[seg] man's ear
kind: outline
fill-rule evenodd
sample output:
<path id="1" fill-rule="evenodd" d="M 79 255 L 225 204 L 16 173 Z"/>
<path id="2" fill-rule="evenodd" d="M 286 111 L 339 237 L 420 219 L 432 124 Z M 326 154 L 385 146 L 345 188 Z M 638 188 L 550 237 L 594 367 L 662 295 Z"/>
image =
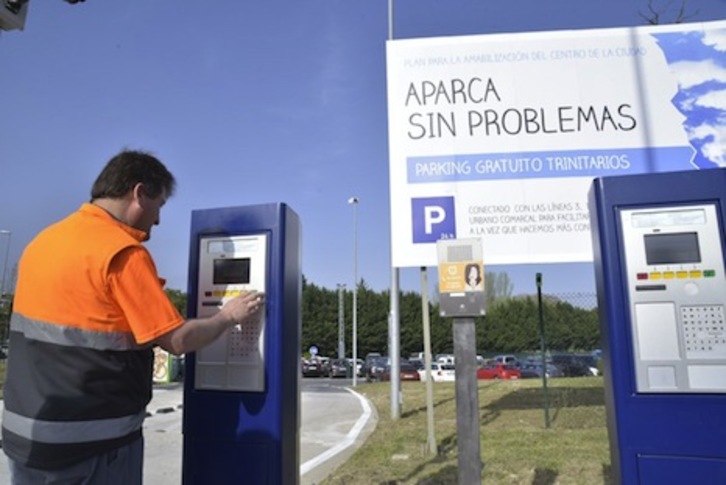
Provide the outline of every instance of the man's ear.
<path id="1" fill-rule="evenodd" d="M 144 198 L 149 197 L 142 183 L 140 182 L 133 186 L 132 192 L 132 196 L 133 200 L 142 205 Z"/>

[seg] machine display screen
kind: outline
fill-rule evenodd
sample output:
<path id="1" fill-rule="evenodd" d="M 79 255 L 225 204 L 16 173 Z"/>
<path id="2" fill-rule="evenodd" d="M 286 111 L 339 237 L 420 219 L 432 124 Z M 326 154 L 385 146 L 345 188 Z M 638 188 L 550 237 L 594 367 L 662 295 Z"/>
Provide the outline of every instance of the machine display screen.
<path id="1" fill-rule="evenodd" d="M 215 259 L 213 270 L 213 284 L 217 285 L 226 284 L 248 284 L 250 281 L 250 258 L 239 258 L 237 259 Z"/>
<path id="2" fill-rule="evenodd" d="M 701 257 L 697 232 L 688 232 L 686 233 L 652 234 L 644 236 L 645 241 L 646 259 L 647 265 L 685 264 L 701 262 Z"/>

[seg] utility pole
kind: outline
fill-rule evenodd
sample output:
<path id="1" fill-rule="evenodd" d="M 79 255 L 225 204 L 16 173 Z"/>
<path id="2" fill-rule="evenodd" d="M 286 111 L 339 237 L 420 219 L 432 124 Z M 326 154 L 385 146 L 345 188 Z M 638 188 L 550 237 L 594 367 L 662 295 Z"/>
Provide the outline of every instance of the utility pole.
<path id="1" fill-rule="evenodd" d="M 344 312 L 344 294 L 345 284 L 337 284 L 338 294 L 338 359 L 345 359 L 345 335 Z M 355 373 L 356 363 L 353 361 L 353 368 Z"/>
<path id="2" fill-rule="evenodd" d="M 358 283 L 357 268 L 357 261 L 358 257 L 357 252 L 357 207 L 360 200 L 356 197 L 351 197 L 347 202 L 353 206 L 353 271 L 354 275 L 353 280 L 353 302 L 352 325 L 352 357 L 357 366 L 357 287 Z M 357 386 L 357 372 L 353 372 L 352 386 Z"/>

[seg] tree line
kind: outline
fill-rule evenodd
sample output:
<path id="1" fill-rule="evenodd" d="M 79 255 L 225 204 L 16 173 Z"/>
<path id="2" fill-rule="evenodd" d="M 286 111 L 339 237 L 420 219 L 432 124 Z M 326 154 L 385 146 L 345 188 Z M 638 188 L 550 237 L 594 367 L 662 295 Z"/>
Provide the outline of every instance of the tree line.
<path id="1" fill-rule="evenodd" d="M 478 353 L 512 353 L 535 352 L 540 349 L 539 310 L 537 295 L 511 297 L 511 286 L 505 274 L 486 274 L 487 301 L 486 316 L 475 318 L 477 338 L 476 349 Z M 554 295 L 547 295 L 542 298 L 542 318 L 547 349 L 553 351 L 584 351 L 600 348 L 599 320 L 594 295 L 579 295 L 581 303 L 588 307 L 577 306 Z M 338 350 L 339 318 L 339 291 L 323 288 L 303 279 L 302 302 L 302 328 L 301 347 L 304 354 L 311 346 L 317 347 L 321 355 L 336 357 Z M 357 289 L 357 353 L 360 358 L 370 352 L 388 353 L 388 318 L 390 310 L 390 291 L 374 292 L 361 279 Z M 399 298 L 400 346 L 402 357 L 423 351 L 423 311 L 421 294 L 414 292 L 401 292 Z M 453 336 L 452 319 L 440 317 L 437 299 L 435 294 L 428 306 L 430 322 L 432 353 L 453 353 Z M 346 357 L 351 357 L 352 315 L 352 291 L 346 290 L 343 294 Z"/>
<path id="2" fill-rule="evenodd" d="M 476 349 L 478 353 L 519 353 L 540 350 L 539 311 L 537 295 L 512 296 L 512 286 L 506 273 L 485 273 L 487 293 L 486 316 L 475 318 L 477 336 Z M 600 347 L 599 322 L 594 295 L 586 295 L 577 306 L 555 295 L 543 296 L 542 317 L 547 348 L 553 351 L 584 351 Z M 321 355 L 337 357 L 338 351 L 340 298 L 339 289 L 327 289 L 310 282 L 303 276 L 301 310 L 302 314 L 301 351 L 304 355 L 314 345 Z M 357 286 L 357 354 L 360 358 L 370 352 L 388 353 L 390 298 L 390 291 L 372 291 L 362 279 Z M 408 291 L 399 294 L 400 349 L 403 357 L 423 351 L 423 311 L 421 294 Z M 440 317 L 437 295 L 433 294 L 428 305 L 430 324 L 432 353 L 453 353 L 453 338 L 452 319 Z M 342 290 L 342 301 L 346 355 L 352 357 L 352 290 Z M 186 315 L 187 295 L 180 290 L 168 289 L 167 294 L 182 315 Z M 0 335 L 7 338 L 11 294 L 0 306 Z"/>

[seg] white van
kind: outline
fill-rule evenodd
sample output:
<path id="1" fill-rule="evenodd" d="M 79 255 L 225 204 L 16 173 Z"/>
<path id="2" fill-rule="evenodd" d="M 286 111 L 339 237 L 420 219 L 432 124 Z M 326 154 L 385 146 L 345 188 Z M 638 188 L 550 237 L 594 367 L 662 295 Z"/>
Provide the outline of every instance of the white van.
<path id="1" fill-rule="evenodd" d="M 495 360 L 503 364 L 517 365 L 518 361 L 517 357 L 513 355 L 498 355 L 494 357 L 494 361 Z"/>
<path id="2" fill-rule="evenodd" d="M 432 381 L 436 382 L 447 381 L 455 381 L 455 369 L 454 365 L 448 364 L 443 364 L 435 362 L 431 364 L 431 377 Z M 420 380 L 425 382 L 426 374 L 426 368 L 418 369 Z"/>
<path id="3" fill-rule="evenodd" d="M 442 364 L 455 365 L 455 356 L 451 354 L 437 354 L 435 360 L 435 362 Z"/>

